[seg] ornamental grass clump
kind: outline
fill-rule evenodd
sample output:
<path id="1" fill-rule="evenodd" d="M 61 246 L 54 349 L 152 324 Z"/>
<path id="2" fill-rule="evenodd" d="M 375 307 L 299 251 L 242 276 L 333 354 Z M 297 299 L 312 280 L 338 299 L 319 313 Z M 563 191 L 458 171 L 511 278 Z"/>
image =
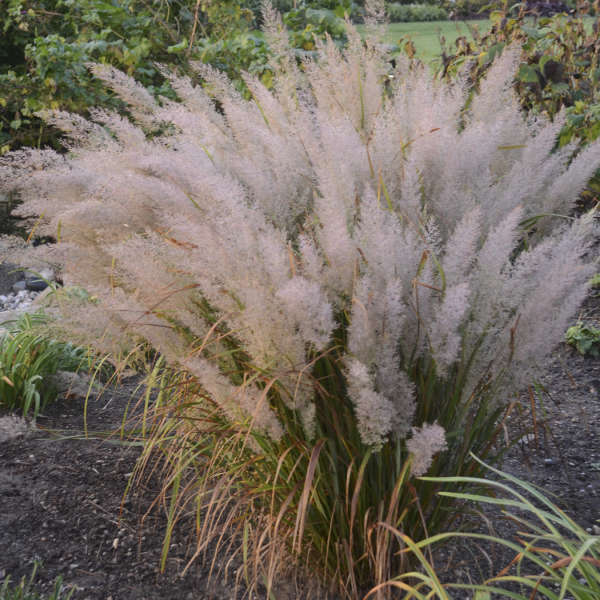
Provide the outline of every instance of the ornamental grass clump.
<path id="1" fill-rule="evenodd" d="M 436 81 L 425 68 L 400 60 L 393 70 L 381 45 L 362 39 L 349 25 L 349 44 L 342 52 L 331 41 L 318 45 L 318 57 L 298 66 L 277 17 L 267 8 L 265 18 L 276 76 L 273 92 L 248 74 L 249 101 L 242 98 L 224 76 L 203 64 L 195 65 L 203 86 L 164 70 L 180 101 L 156 100 L 127 76 L 103 64 L 91 67 L 130 107 L 131 121 L 102 110 L 92 111 L 91 120 L 63 113 L 47 113 L 46 118 L 69 135 L 70 151 L 66 157 L 47 150 L 22 150 L 3 159 L 3 185 L 21 189 L 22 213 L 43 215 L 42 229 L 59 237 L 59 243 L 36 250 L 44 259 L 61 266 L 64 283 L 84 287 L 94 302 L 72 299 L 65 316 L 73 329 L 103 352 L 115 352 L 144 340 L 169 368 L 160 380 L 158 400 L 144 411 L 146 447 L 139 469 L 164 469 L 162 502 L 168 517 L 164 562 L 175 522 L 194 514 L 197 548 L 193 558 L 226 549 L 242 561 L 237 573 L 251 587 L 260 583 L 272 587 L 284 574 L 300 569 L 350 599 L 408 569 L 402 534 L 417 541 L 444 529 L 456 518 L 455 499 L 435 496 L 436 483 L 417 480 L 421 474 L 476 476 L 482 469 L 469 453 L 491 460 L 501 452 L 496 439 L 515 395 L 559 340 L 585 294 L 585 283 L 597 268 L 588 256 L 595 229 L 591 217 L 566 218 L 578 194 L 600 162 L 600 144 L 593 143 L 570 162 L 570 149 L 552 150 L 565 118 L 524 120 L 511 87 L 519 52 L 507 48 L 468 105 L 466 83 Z"/>

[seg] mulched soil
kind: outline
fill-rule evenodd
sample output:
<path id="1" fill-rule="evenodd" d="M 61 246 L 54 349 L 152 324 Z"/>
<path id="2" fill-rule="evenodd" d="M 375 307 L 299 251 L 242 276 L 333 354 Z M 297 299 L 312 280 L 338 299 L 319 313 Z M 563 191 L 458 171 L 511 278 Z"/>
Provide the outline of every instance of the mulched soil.
<path id="1" fill-rule="evenodd" d="M 208 581 L 208 565 L 197 562 L 184 577 L 179 576 L 191 552 L 185 525 L 175 530 L 165 573 L 159 567 L 165 520 L 160 510 L 147 514 L 161 482 L 150 480 L 123 503 L 123 493 L 140 451 L 139 447 L 122 444 L 118 437 L 100 434 L 118 430 L 136 382 L 131 380 L 104 392 L 100 398 L 91 398 L 87 407 L 88 439 L 83 436 L 83 398 L 62 399 L 49 407 L 30 433 L 0 442 L 0 579 L 9 574 L 14 581 L 31 573 L 35 561 L 41 562 L 36 587 L 42 593 L 51 589 L 57 575 L 75 590 L 73 598 L 95 600 L 209 599 L 232 600 L 242 593 L 234 591 L 233 584 L 219 580 Z M 509 453 L 503 466 L 507 471 L 543 487 L 580 525 L 597 534 L 600 528 L 600 484 L 600 359 L 582 357 L 564 344 L 558 348 L 540 380 L 550 394 L 536 406 L 536 436 L 526 435 Z M 463 551 L 454 553 L 452 565 L 438 565 L 451 577 L 480 579 L 498 572 L 510 558 L 505 554 L 484 558 Z M 504 535 L 512 535 L 498 514 L 490 513 L 491 525 Z M 600 302 L 598 298 L 589 301 L 585 311 L 597 322 L 600 315 Z M 514 434 L 519 431 L 515 417 L 508 430 Z M 525 394 L 522 403 L 530 402 Z"/>
<path id="2" fill-rule="evenodd" d="M 30 575 L 35 562 L 43 563 L 36 578 L 36 589 L 43 593 L 52 589 L 55 578 L 61 575 L 65 584 L 76 589 L 73 598 L 112 600 L 172 599 L 219 600 L 236 597 L 232 585 L 223 586 L 216 581 L 208 582 L 208 569 L 197 563 L 184 578 L 179 576 L 188 555 L 187 538 L 180 529 L 175 530 L 165 573 L 159 570 L 165 522 L 158 510 L 144 516 L 155 497 L 160 482 L 150 481 L 124 501 L 124 492 L 140 451 L 139 447 L 122 444 L 118 436 L 106 436 L 120 427 L 125 409 L 135 386 L 127 383 L 117 389 L 105 391 L 100 398 L 90 399 L 87 408 L 88 439 L 83 434 L 84 398 L 64 399 L 52 405 L 37 421 L 35 429 L 29 433 L 0 443 L 0 580 L 8 574 L 14 580 Z"/>

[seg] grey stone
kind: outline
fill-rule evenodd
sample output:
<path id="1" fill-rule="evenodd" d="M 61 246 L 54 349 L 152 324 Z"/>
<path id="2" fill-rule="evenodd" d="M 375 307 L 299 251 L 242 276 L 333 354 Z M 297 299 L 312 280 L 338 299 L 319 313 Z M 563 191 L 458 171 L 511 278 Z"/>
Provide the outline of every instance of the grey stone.
<path id="1" fill-rule="evenodd" d="M 20 280 L 22 281 L 18 281 L 12 285 L 12 290 L 16 293 L 26 290 L 27 284 L 25 280 Z"/>
<path id="2" fill-rule="evenodd" d="M 33 269 L 25 273 L 25 278 L 27 281 L 40 279 L 45 281 L 51 282 L 55 280 L 55 274 L 52 268 L 42 268 L 40 269 Z"/>
<path id="3" fill-rule="evenodd" d="M 26 286 L 28 290 L 36 292 L 40 292 L 44 290 L 48 287 L 48 282 L 43 279 L 35 278 L 37 279 L 30 279 L 26 281 Z"/>
<path id="4" fill-rule="evenodd" d="M 12 287 L 15 283 L 23 278 L 23 272 L 13 264 L 9 263 L 0 262 L 0 294 L 6 294 L 12 292 Z M 0 261 L 2 258 L 0 255 Z"/>

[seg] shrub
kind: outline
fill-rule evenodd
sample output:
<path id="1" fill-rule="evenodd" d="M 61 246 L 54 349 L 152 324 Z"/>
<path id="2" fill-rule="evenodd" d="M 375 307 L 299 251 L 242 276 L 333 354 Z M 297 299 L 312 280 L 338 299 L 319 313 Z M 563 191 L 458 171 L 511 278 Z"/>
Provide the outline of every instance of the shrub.
<path id="1" fill-rule="evenodd" d="M 456 18 L 464 19 L 469 18 L 478 18 L 485 17 L 490 11 L 500 7 L 504 4 L 498 0 L 447 0 L 442 2 L 442 6 L 447 10 L 451 18 L 455 19 Z"/>
<path id="2" fill-rule="evenodd" d="M 346 41 L 346 25 L 344 19 L 345 14 L 350 14 L 351 8 L 349 4 L 340 4 L 337 11 L 318 6 L 314 6 L 310 3 L 306 4 L 302 3 L 299 7 L 293 8 L 283 15 L 283 21 L 290 32 L 292 46 L 300 50 L 311 51 L 315 49 L 316 40 L 328 35 L 341 45 Z"/>
<path id="3" fill-rule="evenodd" d="M 494 441 L 512 397 L 556 343 L 585 295 L 585 282 L 597 268 L 583 258 L 595 233 L 592 218 L 561 219 L 600 161 L 600 143 L 593 143 L 569 164 L 567 149 L 551 153 L 563 121 L 524 120 L 510 84 L 519 58 L 516 50 L 506 50 L 491 68 L 467 111 L 464 85 L 436 80 L 427 70 L 400 60 L 393 75 L 382 46 L 366 42 L 350 27 L 348 48 L 342 52 L 331 41 L 317 46 L 318 60 L 306 60 L 300 73 L 276 15 L 266 11 L 267 36 L 278 51 L 273 92 L 249 75 L 245 80 L 253 98 L 246 102 L 221 74 L 204 65 L 196 65 L 206 85 L 195 87 L 187 79 L 168 75 L 181 103 L 156 103 L 150 94 L 125 75 L 102 64 L 93 68 L 128 104 L 137 126 L 109 112 L 93 111 L 94 122 L 60 112 L 45 116 L 68 133 L 73 150 L 67 158 L 50 151 L 22 150 L 3 159 L 0 181 L 20 189 L 26 214 L 44 214 L 42 231 L 62 231 L 59 245 L 33 250 L 61 265 L 64 282 L 77 282 L 98 300 L 73 302 L 65 316 L 103 351 L 129 337 L 147 340 L 171 367 L 160 399 L 145 426 L 148 433 L 146 463 L 159 451 L 164 458 L 164 492 L 170 526 L 186 511 L 195 511 L 199 556 L 210 542 L 237 548 L 251 586 L 264 577 L 269 587 L 281 573 L 299 564 L 348 598 L 403 571 L 407 567 L 394 527 L 417 541 L 442 529 L 457 516 L 451 500 L 437 499 L 435 483 L 417 481 L 414 475 L 476 475 L 481 468 L 468 452 L 494 459 L 502 450 Z"/>
<path id="4" fill-rule="evenodd" d="M 32 316 L 25 314 L 12 324 L 8 324 L 9 328 L 0 338 L 0 407 L 11 411 L 18 410 L 22 412 L 23 416 L 30 415 L 35 419 L 46 403 L 56 398 L 57 391 L 53 386 L 50 379 L 58 370 L 67 371 L 76 371 L 84 364 L 86 357 L 86 350 L 52 339 L 40 332 L 40 326 L 47 320 L 39 314 Z"/>
<path id="5" fill-rule="evenodd" d="M 271 84 L 272 73 L 269 67 L 270 56 L 268 46 L 264 38 L 256 33 L 247 32 L 215 40 L 206 39 L 199 41 L 197 48 L 197 56 L 201 61 L 209 64 L 227 74 L 234 82 L 238 90 L 243 94 L 246 90 L 243 82 L 239 77 L 240 70 L 250 73 L 260 79 L 269 88 Z"/>
<path id="6" fill-rule="evenodd" d="M 41 145 L 56 142 L 56 130 L 47 127 L 34 115 L 37 111 L 51 108 L 86 113 L 88 108 L 101 106 L 112 109 L 124 107 L 98 81 L 91 78 L 85 64 L 90 61 L 112 64 L 136 78 L 154 94 L 172 97 L 172 93 L 155 66 L 156 61 L 186 69 L 188 58 L 198 58 L 193 46 L 198 38 L 221 39 L 247 29 L 252 21 L 252 13 L 237 0 L 198 3 L 194 0 L 117 0 L 110 2 L 99 0 L 66 1 L 58 0 L 11 0 L 0 15 L 0 122 L 0 152 L 23 145 Z"/>
<path id="7" fill-rule="evenodd" d="M 391 22 L 406 22 L 429 21 L 447 20 L 448 15 L 445 9 L 439 6 L 428 4 L 402 4 L 392 3 L 386 5 L 387 14 Z"/>

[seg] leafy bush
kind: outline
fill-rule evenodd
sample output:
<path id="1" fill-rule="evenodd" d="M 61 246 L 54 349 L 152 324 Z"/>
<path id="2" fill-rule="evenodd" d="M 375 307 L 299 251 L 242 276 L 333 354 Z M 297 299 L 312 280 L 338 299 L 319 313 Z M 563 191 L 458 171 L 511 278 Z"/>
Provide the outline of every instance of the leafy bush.
<path id="1" fill-rule="evenodd" d="M 269 64 L 270 60 L 268 45 L 264 37 L 255 33 L 242 33 L 235 36 L 224 37 L 215 41 L 208 39 L 199 41 L 197 48 L 198 58 L 204 62 L 210 64 L 228 75 L 235 83 L 238 90 L 243 93 L 246 91 L 243 81 L 239 78 L 240 70 L 247 72 L 259 78 L 269 88 L 271 84 L 272 74 Z"/>
<path id="2" fill-rule="evenodd" d="M 58 370 L 75 371 L 81 367 L 86 357 L 86 350 L 54 340 L 41 333 L 39 327 L 46 319 L 40 315 L 29 315 L 25 314 L 9 327 L 8 331 L 0 336 L 0 408 L 21 411 L 24 416 L 31 415 L 35 418 L 47 402 L 55 399 L 57 391 L 52 385 L 50 379 Z"/>
<path id="3" fill-rule="evenodd" d="M 313 51 L 317 40 L 327 35 L 341 44 L 346 40 L 346 26 L 343 15 L 350 13 L 351 9 L 350 4 L 341 4 L 334 10 L 318 7 L 314 7 L 309 4 L 302 3 L 298 8 L 294 8 L 284 14 L 283 20 L 291 35 L 291 43 L 294 48 L 307 51 Z"/>
<path id="4" fill-rule="evenodd" d="M 200 60 L 222 70 L 235 81 L 238 89 L 247 93 L 240 72 L 256 73 L 268 87 L 272 75 L 269 65 L 268 46 L 262 37 L 251 30 L 260 20 L 261 1 L 247 2 L 239 0 L 197 2 L 193 0 L 116 0 L 112 3 L 101 0 L 74 1 L 70 0 L 10 0 L 8 10 L 0 16 L 0 132 L 0 154 L 22 146 L 58 145 L 57 131 L 36 116 L 37 112 L 46 109 L 67 110 L 85 115 L 92 106 L 123 111 L 126 106 L 91 76 L 86 65 L 90 62 L 106 63 L 122 69 L 141 83 L 154 95 L 174 99 L 173 92 L 155 64 L 163 64 L 191 75 L 190 61 Z M 349 0 L 301 3 L 289 7 L 284 19 L 292 31 L 292 44 L 303 52 L 314 49 L 314 39 L 328 34 L 341 43 L 345 38 L 344 14 L 352 14 L 354 7 Z"/>
<path id="5" fill-rule="evenodd" d="M 445 9 L 439 6 L 428 4 L 404 4 L 392 3 L 386 5 L 387 14 L 391 22 L 401 22 L 434 21 L 447 19 L 448 15 Z"/>
<path id="6" fill-rule="evenodd" d="M 441 3 L 444 8 L 448 11 L 450 18 L 458 18 L 462 19 L 484 17 L 492 10 L 502 7 L 503 3 L 499 0 L 446 0 Z"/>
<path id="7" fill-rule="evenodd" d="M 164 488 L 170 526 L 189 509 L 196 511 L 199 553 L 228 545 L 238 548 L 250 586 L 265 578 L 268 588 L 286 570 L 300 565 L 350 599 L 408 568 L 395 527 L 416 541 L 444 529 L 457 515 L 451 499 L 435 497 L 436 484 L 415 479 L 419 474 L 476 476 L 482 468 L 468 452 L 494 459 L 502 450 L 496 443 L 504 414 L 511 411 L 511 390 L 519 389 L 558 341 L 586 293 L 585 282 L 597 268 L 584 259 L 596 232 L 592 218 L 562 219 L 556 215 L 572 203 L 600 161 L 600 143 L 592 143 L 569 164 L 569 149 L 552 152 L 561 123 L 524 121 L 511 85 L 519 53 L 507 49 L 490 69 L 468 108 L 465 86 L 436 80 L 427 70 L 400 59 L 391 79 L 386 51 L 349 28 L 349 47 L 341 52 L 332 41 L 317 45 L 317 60 L 306 59 L 302 73 L 274 14 L 266 12 L 266 35 L 279 49 L 272 92 L 250 75 L 244 79 L 253 98 L 246 101 L 219 71 L 197 64 L 204 87 L 172 74 L 168 80 L 182 102 L 157 104 L 151 95 L 124 74 L 102 64 L 93 71 L 127 102 L 137 126 L 111 113 L 93 112 L 95 123 L 59 111 L 46 117 L 68 133 L 73 150 L 67 158 L 50 151 L 25 150 L 7 155 L 0 169 L 0 183 L 21 189 L 24 213 L 44 215 L 41 233 L 61 230 L 61 244 L 31 251 L 61 265 L 63 278 L 88 290 L 96 302 L 74 301 L 64 313 L 70 325 L 103 352 L 123 343 L 123 336 L 146 340 L 170 366 L 156 410 L 144 424 L 148 435 L 145 463 L 159 452 L 164 458 Z"/>
<path id="8" fill-rule="evenodd" d="M 34 114 L 41 109 L 60 109 L 84 113 L 89 107 L 123 108 L 122 104 L 89 74 L 85 64 L 91 61 L 106 63 L 119 67 L 138 80 L 153 93 L 174 97 L 154 63 L 158 62 L 185 68 L 190 57 L 194 59 L 194 42 L 201 37 L 213 40 L 223 38 L 248 28 L 254 15 L 238 0 L 196 3 L 196 0 L 116 0 L 112 3 L 101 0 L 10 0 L 0 17 L 0 148 L 3 152 L 22 145 L 41 145 L 55 141 L 56 131 L 46 127 Z"/>

